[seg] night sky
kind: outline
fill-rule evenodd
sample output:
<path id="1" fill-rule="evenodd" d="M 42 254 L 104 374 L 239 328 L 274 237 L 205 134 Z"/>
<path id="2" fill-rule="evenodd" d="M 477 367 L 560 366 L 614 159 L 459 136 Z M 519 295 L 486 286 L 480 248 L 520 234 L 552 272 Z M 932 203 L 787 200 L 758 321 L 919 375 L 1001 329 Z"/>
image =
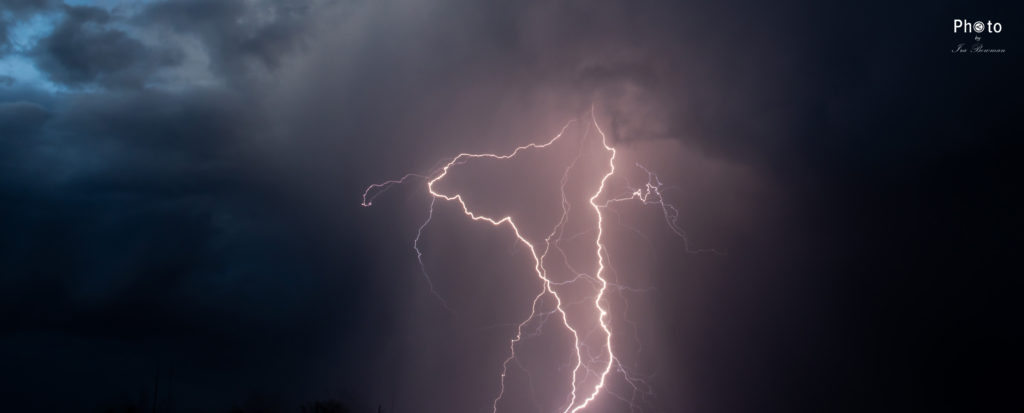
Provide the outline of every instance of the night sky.
<path id="1" fill-rule="evenodd" d="M 635 412 L 1019 411 L 1024 408 L 1020 177 L 1022 13 L 1015 2 L 770 2 L 381 0 L 0 0 L 0 411 L 300 412 L 300 407 L 335 400 L 355 412 L 490 412 L 508 343 L 538 287 L 528 254 L 507 230 L 470 222 L 454 204 L 439 202 L 422 239 L 424 265 L 451 312 L 433 295 L 421 272 L 412 243 L 431 206 L 422 181 L 392 187 L 366 209 L 359 204 L 365 187 L 412 172 L 427 173 L 458 152 L 498 152 L 549 139 L 572 119 L 579 138 L 592 110 L 631 179 L 644 182 L 633 161 L 657 171 L 688 235 L 685 241 L 667 229 L 660 208 L 623 205 L 608 225 L 608 247 L 624 283 L 645 291 L 622 293 L 609 301 L 617 317 L 629 305 L 630 326 L 620 321 L 622 356 L 651 387 Z M 563 148 L 516 163 L 468 165 L 450 183 L 472 193 L 479 208 L 514 213 L 537 228 L 546 228 L 557 207 L 554 166 L 572 152 Z M 554 412 L 560 380 L 538 373 L 534 401 L 520 374 L 501 412 Z M 955 18 L 1001 22 L 1002 32 L 979 35 L 986 46 L 1004 53 L 951 53 L 958 43 L 976 40 L 950 29 Z M 556 324 L 547 324 L 552 342 L 538 341 L 522 363 L 557 370 L 567 361 Z M 631 412 L 629 407 L 609 395 L 585 412 Z"/>

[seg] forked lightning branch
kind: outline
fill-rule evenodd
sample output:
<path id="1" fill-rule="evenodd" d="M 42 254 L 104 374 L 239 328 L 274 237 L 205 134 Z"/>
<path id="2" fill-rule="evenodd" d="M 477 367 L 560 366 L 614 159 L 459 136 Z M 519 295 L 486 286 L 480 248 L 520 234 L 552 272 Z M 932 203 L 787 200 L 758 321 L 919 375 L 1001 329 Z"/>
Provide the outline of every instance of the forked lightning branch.
<path id="1" fill-rule="evenodd" d="M 508 345 L 508 356 L 504 361 L 497 380 L 492 410 L 497 413 L 506 394 L 505 380 L 510 363 L 516 359 L 518 346 L 524 338 L 524 328 L 539 317 L 555 316 L 572 338 L 572 344 L 564 350 L 571 352 L 572 370 L 565 401 L 557 410 L 563 413 L 574 413 L 587 409 L 606 389 L 606 381 L 613 370 L 619 373 L 634 393 L 631 397 L 610 393 L 634 409 L 638 399 L 651 392 L 645 381 L 627 371 L 618 358 L 613 343 L 613 331 L 606 299 L 609 290 L 627 288 L 609 281 L 606 272 L 610 265 L 605 243 L 605 212 L 613 203 L 635 201 L 660 208 L 669 227 L 686 241 L 685 235 L 677 223 L 679 211 L 664 200 L 661 182 L 657 175 L 638 164 L 648 176 L 648 182 L 641 187 L 633 188 L 618 196 L 609 196 L 608 182 L 616 173 L 616 149 L 610 145 L 592 109 L 588 117 L 600 140 L 600 147 L 607 159 L 599 183 L 587 200 L 595 218 L 594 239 L 590 254 L 595 270 L 593 274 L 579 273 L 578 278 L 584 278 L 595 286 L 589 315 L 596 320 L 597 328 L 589 332 L 582 331 L 582 326 L 567 314 L 567 302 L 557 287 L 567 283 L 553 280 L 545 263 L 551 253 L 560 249 L 558 245 L 564 232 L 571 206 L 566 195 L 566 184 L 569 175 L 577 163 L 579 156 L 566 162 L 560 184 L 562 209 L 560 218 L 542 242 L 536 240 L 532 242 L 522 234 L 516 216 L 487 216 L 473 210 L 467 205 L 463 193 L 448 193 L 437 188 L 453 169 L 473 159 L 507 160 L 525 152 L 545 150 L 563 138 L 572 121 L 566 124 L 557 135 L 543 143 L 532 143 L 515 148 L 506 154 L 486 153 L 459 153 L 438 169 L 426 174 L 411 173 L 400 178 L 371 185 L 364 190 L 361 206 L 370 207 L 375 199 L 391 187 L 411 180 L 424 181 L 426 192 L 431 196 L 430 213 L 419 229 L 413 245 L 423 273 L 432 293 L 450 310 L 447 302 L 438 294 L 425 270 L 419 245 L 422 232 L 432 219 L 435 205 L 440 201 L 457 205 L 468 219 L 507 228 L 530 253 L 534 275 L 541 281 L 542 288 L 533 299 L 530 314 L 519 323 Z M 547 313 L 539 311 L 539 303 L 544 296 L 554 297 L 555 310 Z M 585 332 L 589 337 L 593 332 L 599 335 L 599 349 L 590 348 L 584 341 Z"/>

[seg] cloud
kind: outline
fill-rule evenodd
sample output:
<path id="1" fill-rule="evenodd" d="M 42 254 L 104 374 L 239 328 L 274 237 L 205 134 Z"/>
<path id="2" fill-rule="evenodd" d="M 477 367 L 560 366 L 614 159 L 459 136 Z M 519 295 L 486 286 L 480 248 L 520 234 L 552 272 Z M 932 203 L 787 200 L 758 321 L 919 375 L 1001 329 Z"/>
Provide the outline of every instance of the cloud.
<path id="1" fill-rule="evenodd" d="M 4 0 L 0 2 L 0 58 L 12 50 L 11 44 L 10 31 L 13 26 L 20 20 L 24 20 L 28 17 L 38 13 L 50 11 L 56 8 L 62 3 L 57 0 Z"/>
<path id="2" fill-rule="evenodd" d="M 57 0 L 3 0 L 0 4 L 4 9 L 13 13 L 22 13 L 41 10 L 53 7 L 62 3 Z"/>
<path id="3" fill-rule="evenodd" d="M 95 347 L 89 360 L 53 356 L 56 363 L 24 358 L 4 365 L 27 382 L 45 381 L 49 375 L 76 375 L 69 363 L 94 363 L 97 370 L 140 367 L 149 376 L 152 353 L 139 352 L 141 343 L 151 341 L 155 352 L 169 355 L 158 362 L 178 364 L 176 379 L 184 389 L 218 376 L 242 390 L 223 389 L 223 394 L 187 393 L 178 400 L 189 406 L 225 406 L 274 376 L 291 376 L 295 384 L 266 387 L 284 393 L 291 406 L 305 400 L 302 370 L 309 354 L 321 354 L 323 344 L 336 340 L 334 330 L 320 323 L 334 323 L 363 303 L 356 295 L 361 289 L 359 280 L 326 276 L 359 268 L 349 257 L 340 268 L 323 245 L 339 245 L 334 235 L 317 234 L 316 214 L 302 213 L 302 203 L 286 185 L 279 184 L 249 147 L 264 129 L 258 115 L 238 95 L 219 89 L 187 92 L 129 91 L 66 94 L 52 102 L 0 102 L 0 213 L 7 218 L 0 239 L 0 279 L 4 292 L 0 312 L 22 314 L 0 330 L 0 347 L 9 354 L 24 354 L 30 348 L 52 349 L 33 340 L 75 341 L 71 351 Z M 32 388 L 10 404 L 60 409 L 69 405 L 103 407 L 108 394 L 134 395 L 128 381 L 109 372 L 82 386 L 88 391 L 63 390 L 61 400 L 41 400 Z M 305 338 L 299 346 L 262 345 L 288 336 Z M 151 358 L 139 365 L 117 356 Z M 252 369 L 252 380 L 235 376 L 239 371 Z M 132 343 L 126 351 L 106 343 Z"/>
<path id="4" fill-rule="evenodd" d="M 300 0 L 280 2 L 229 0 L 208 1 L 198 0 L 176 0 L 155 3 L 140 13 L 135 22 L 140 25 L 162 28 L 181 34 L 194 36 L 201 40 L 204 50 L 209 56 L 212 68 L 219 75 L 229 78 L 239 76 L 253 69 L 253 65 L 268 69 L 274 69 L 283 57 L 300 47 L 312 21 L 312 11 L 317 2 Z"/>
<path id="5" fill-rule="evenodd" d="M 9 24 L 6 20 L 0 19 L 0 57 L 4 56 L 9 49 L 9 39 L 8 28 Z"/>
<path id="6" fill-rule="evenodd" d="M 62 22 L 47 36 L 42 38 L 29 53 L 34 57 L 37 67 L 46 74 L 53 82 L 73 87 L 94 84 L 110 88 L 142 87 L 150 75 L 162 68 L 180 63 L 182 55 L 174 50 L 148 47 L 121 30 L 109 27 L 116 18 L 104 9 L 84 6 L 68 6 Z"/>
<path id="7" fill-rule="evenodd" d="M 324 2 L 314 1 L 277 2 L 233 0 L 200 1 L 190 0 L 167 0 L 136 5 L 107 8 L 83 5 L 66 5 L 55 1 L 15 2 L 0 17 L 0 53 L 24 53 L 53 83 L 74 88 L 138 89 L 145 87 L 187 88 L 194 84 L 210 81 L 236 83 L 272 73 L 286 57 L 303 47 L 306 36 L 314 21 L 311 9 L 325 7 Z M 10 31 L 16 23 L 40 14 L 52 17 L 57 23 L 25 51 L 15 51 L 10 42 Z"/>
<path id="8" fill-rule="evenodd" d="M 4 102 L 0 103 L 0 130 L 5 131 L 7 136 L 12 136 L 26 133 L 40 126 L 49 116 L 49 112 L 37 104 L 30 102 L 20 101 L 18 102 Z"/>

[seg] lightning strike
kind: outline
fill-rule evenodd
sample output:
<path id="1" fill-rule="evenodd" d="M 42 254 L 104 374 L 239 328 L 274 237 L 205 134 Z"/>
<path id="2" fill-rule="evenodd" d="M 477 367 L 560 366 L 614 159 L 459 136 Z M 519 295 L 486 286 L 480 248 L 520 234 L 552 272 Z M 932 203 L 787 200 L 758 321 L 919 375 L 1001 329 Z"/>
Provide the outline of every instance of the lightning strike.
<path id="1" fill-rule="evenodd" d="M 601 148 L 608 156 L 607 166 L 597 188 L 587 200 L 596 218 L 593 256 L 596 260 L 596 272 L 592 275 L 574 269 L 561 245 L 572 206 L 566 195 L 566 185 L 583 152 L 581 146 L 573 160 L 564 169 L 560 184 L 562 213 L 556 224 L 544 239 L 542 246 L 535 245 L 523 236 L 512 216 L 492 217 L 479 214 L 469 208 L 461 193 L 442 193 L 434 187 L 448 175 L 451 168 L 473 159 L 507 160 L 526 150 L 542 150 L 556 143 L 575 121 L 568 122 L 557 135 L 543 143 L 532 143 L 517 147 L 512 152 L 502 155 L 491 153 L 459 153 L 429 174 L 410 173 L 401 177 L 368 186 L 362 194 L 362 207 L 370 207 L 375 199 L 392 187 L 416 178 L 425 181 L 426 191 L 431 197 L 428 216 L 418 229 L 413 245 L 421 271 L 431 292 L 447 311 L 455 313 L 437 291 L 427 271 L 419 245 L 424 230 L 432 220 L 435 204 L 439 200 L 456 203 L 470 220 L 488 223 L 495 227 L 507 226 L 521 243 L 527 247 L 533 261 L 533 271 L 543 287 L 533 298 L 529 315 L 516 325 L 516 330 L 508 345 L 508 356 L 502 363 L 497 394 L 492 403 L 492 412 L 497 413 L 505 392 L 505 381 L 511 362 L 526 371 L 517 360 L 516 348 L 523 340 L 540 335 L 544 324 L 555 314 L 572 337 L 572 355 L 574 362 L 567 400 L 560 413 L 576 413 L 589 407 L 606 388 L 606 379 L 614 368 L 634 391 L 631 400 L 608 389 L 608 394 L 630 405 L 631 412 L 635 407 L 637 395 L 651 394 L 650 388 L 642 379 L 629 373 L 614 353 L 612 326 L 608 319 L 606 296 L 609 290 L 640 292 L 644 291 L 609 281 L 605 276 L 606 270 L 613 270 L 604 242 L 605 230 L 604 209 L 619 213 L 610 207 L 615 204 L 630 201 L 638 201 L 643 205 L 659 206 L 671 231 L 682 238 L 688 252 L 717 251 L 711 250 L 691 250 L 686 236 L 678 224 L 679 210 L 664 200 L 664 186 L 656 174 L 639 163 L 635 165 L 647 173 L 649 181 L 639 188 L 627 183 L 629 191 L 622 195 L 598 201 L 606 191 L 607 183 L 616 173 L 615 163 L 617 152 L 598 123 L 593 108 L 590 112 L 592 125 L 600 137 Z M 566 308 L 589 300 L 567 303 L 556 288 L 585 280 L 596 287 L 592 311 L 597 317 L 597 328 L 584 336 L 570 321 Z M 566 267 L 576 276 L 564 281 L 552 281 L 544 264 L 552 249 L 558 250 Z M 595 333 L 602 335 L 601 347 L 596 358 L 584 339 Z M 546 295 L 555 299 L 555 310 L 539 311 L 539 305 Z M 594 377 L 597 381 L 589 392 L 580 389 L 578 384 Z M 538 327 L 524 335 L 527 325 L 539 319 Z M 589 137 L 590 124 L 582 139 Z M 635 324 L 626 317 L 626 322 L 636 329 Z M 532 380 L 527 371 L 527 375 L 533 392 Z"/>

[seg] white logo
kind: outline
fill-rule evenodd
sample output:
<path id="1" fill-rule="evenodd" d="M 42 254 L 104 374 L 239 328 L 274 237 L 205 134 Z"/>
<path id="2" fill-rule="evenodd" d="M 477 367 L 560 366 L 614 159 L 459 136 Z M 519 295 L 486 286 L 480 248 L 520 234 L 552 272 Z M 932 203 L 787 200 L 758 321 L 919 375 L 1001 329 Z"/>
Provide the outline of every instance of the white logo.
<path id="1" fill-rule="evenodd" d="M 984 21 L 976 21 L 972 23 L 967 19 L 953 19 L 953 33 L 1000 33 L 1002 30 L 1002 25 L 998 22 L 993 22 L 990 20 Z"/>
<path id="2" fill-rule="evenodd" d="M 1003 28 L 1001 22 L 994 22 L 990 20 L 977 20 L 973 22 L 967 19 L 953 19 L 954 44 L 952 49 L 952 53 L 962 54 L 973 53 L 1005 53 L 1005 49 L 1001 48 L 996 40 L 997 47 L 991 47 L 984 43 L 982 37 L 992 33 L 1000 33 Z M 989 39 L 996 38 L 999 36 L 993 36 Z M 959 34 L 965 34 L 969 36 L 957 35 Z"/>

